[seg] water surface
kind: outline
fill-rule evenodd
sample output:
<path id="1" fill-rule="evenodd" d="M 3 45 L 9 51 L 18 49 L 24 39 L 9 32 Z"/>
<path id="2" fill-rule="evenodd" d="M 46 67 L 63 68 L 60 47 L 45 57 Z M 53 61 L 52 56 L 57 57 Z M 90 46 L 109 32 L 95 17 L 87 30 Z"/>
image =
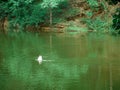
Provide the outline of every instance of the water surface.
<path id="1" fill-rule="evenodd" d="M 34 35 L 27 33 L 29 34 L 16 34 L 6 35 L 0 34 L 0 90 L 119 90 L 120 86 L 119 87 L 120 81 L 120 37 L 118 37 L 107 35 L 103 35 L 89 34 L 88 36 L 57 34 L 51 34 L 47 33 L 35 34 Z M 45 61 L 41 63 L 43 64 L 39 64 L 36 60 L 39 55 L 42 55 L 44 60 L 53 60 L 49 62 Z"/>

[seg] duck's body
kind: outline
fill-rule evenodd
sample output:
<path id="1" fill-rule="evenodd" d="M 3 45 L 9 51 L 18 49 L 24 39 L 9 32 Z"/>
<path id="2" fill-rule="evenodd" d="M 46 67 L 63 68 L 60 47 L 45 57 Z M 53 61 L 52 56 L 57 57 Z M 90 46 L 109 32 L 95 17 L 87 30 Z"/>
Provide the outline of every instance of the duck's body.
<path id="1" fill-rule="evenodd" d="M 48 61 L 46 62 L 54 61 L 52 60 L 43 60 L 42 56 L 40 54 L 39 57 L 36 59 L 40 65 L 43 61 Z"/>
<path id="2" fill-rule="evenodd" d="M 41 55 L 40 55 L 37 60 L 39 63 L 40 64 L 41 64 L 43 60 Z"/>

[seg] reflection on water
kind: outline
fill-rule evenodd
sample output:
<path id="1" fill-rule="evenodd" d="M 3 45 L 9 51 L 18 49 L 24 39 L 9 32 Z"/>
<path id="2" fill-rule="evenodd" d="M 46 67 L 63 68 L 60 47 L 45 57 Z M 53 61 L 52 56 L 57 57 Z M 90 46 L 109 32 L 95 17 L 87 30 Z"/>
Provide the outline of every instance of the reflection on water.
<path id="1" fill-rule="evenodd" d="M 52 34 L 42 34 L 42 33 L 39 35 L 24 34 L 16 35 L 7 35 L 9 36 L 0 35 L 0 90 L 119 90 L 120 76 L 120 65 L 119 67 L 120 61 L 120 37 L 115 37 L 107 35 L 103 36 L 91 35 L 89 35 L 85 37 L 77 36 L 62 35 L 56 34 L 58 35 Z M 36 58 L 40 55 L 42 55 L 44 60 L 54 60 L 51 62 L 42 62 L 42 64 L 39 64 L 36 60 Z"/>

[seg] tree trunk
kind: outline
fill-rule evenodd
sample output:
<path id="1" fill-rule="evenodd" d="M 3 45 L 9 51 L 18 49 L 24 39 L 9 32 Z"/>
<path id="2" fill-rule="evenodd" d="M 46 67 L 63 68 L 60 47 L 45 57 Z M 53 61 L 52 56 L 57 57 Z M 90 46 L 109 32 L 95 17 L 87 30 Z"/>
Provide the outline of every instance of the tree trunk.
<path id="1" fill-rule="evenodd" d="M 7 16 L 6 18 L 5 16 L 3 27 L 4 27 L 3 31 L 4 29 L 5 34 L 7 34 L 9 25 L 8 20 Z"/>
<path id="2" fill-rule="evenodd" d="M 1 19 L 0 22 L 0 32 L 4 32 L 4 23 L 5 19 Z"/>
<path id="3" fill-rule="evenodd" d="M 49 10 L 50 14 L 50 21 L 49 24 L 50 22 L 50 27 L 52 27 L 52 8 L 50 6 Z"/>

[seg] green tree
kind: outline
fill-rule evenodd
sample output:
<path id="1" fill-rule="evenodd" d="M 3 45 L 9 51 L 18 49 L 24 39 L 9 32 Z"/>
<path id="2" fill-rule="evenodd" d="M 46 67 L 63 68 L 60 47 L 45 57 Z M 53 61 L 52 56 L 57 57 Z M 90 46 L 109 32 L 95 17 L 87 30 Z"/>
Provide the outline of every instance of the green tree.
<path id="1" fill-rule="evenodd" d="M 37 26 L 43 24 L 48 24 L 48 22 L 50 26 L 51 26 L 53 22 L 53 18 L 54 16 L 54 20 L 58 20 L 58 16 L 62 16 L 61 13 L 63 13 L 63 12 L 67 7 L 68 9 L 67 5 L 68 1 L 66 0 L 0 0 L 0 19 L 4 21 L 4 18 L 8 17 L 6 18 L 9 20 L 11 28 L 17 28 L 15 27 L 19 28 L 24 29 L 25 27 L 30 25 L 31 26 Z"/>
<path id="2" fill-rule="evenodd" d="M 27 18 L 30 16 L 27 16 L 31 14 L 31 10 L 33 2 L 33 0 L 9 0 L 8 5 L 9 3 L 9 7 L 8 7 L 10 11 L 11 12 L 9 16 L 10 18 L 11 23 L 15 24 L 13 25 L 19 24 L 20 27 L 26 26 L 25 25 L 27 22 Z"/>
<path id="3" fill-rule="evenodd" d="M 50 9 L 49 10 L 49 14 L 50 20 L 49 18 L 50 21 L 49 22 L 50 26 L 52 26 L 52 22 L 53 18 L 52 11 L 53 8 L 57 8 L 60 2 L 63 2 L 65 0 L 43 0 L 42 4 L 41 2 L 41 7 L 44 8 Z"/>

